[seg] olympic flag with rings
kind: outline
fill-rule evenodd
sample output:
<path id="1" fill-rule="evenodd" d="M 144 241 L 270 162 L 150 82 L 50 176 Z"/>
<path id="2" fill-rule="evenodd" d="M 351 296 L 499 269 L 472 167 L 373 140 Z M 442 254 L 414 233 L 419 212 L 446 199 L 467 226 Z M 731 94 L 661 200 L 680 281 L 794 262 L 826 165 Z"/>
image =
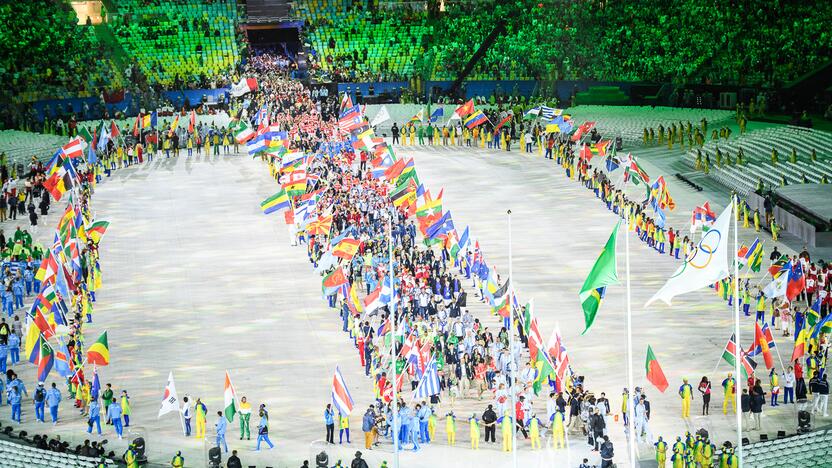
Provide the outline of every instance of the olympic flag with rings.
<path id="1" fill-rule="evenodd" d="M 670 306 L 673 297 L 711 285 L 728 276 L 730 272 L 728 259 L 729 229 L 733 207 L 729 205 L 719 216 L 710 230 L 704 233 L 698 243 L 687 256 L 684 262 L 668 280 L 665 284 L 645 305 L 646 308 L 655 301 L 661 300 Z"/>

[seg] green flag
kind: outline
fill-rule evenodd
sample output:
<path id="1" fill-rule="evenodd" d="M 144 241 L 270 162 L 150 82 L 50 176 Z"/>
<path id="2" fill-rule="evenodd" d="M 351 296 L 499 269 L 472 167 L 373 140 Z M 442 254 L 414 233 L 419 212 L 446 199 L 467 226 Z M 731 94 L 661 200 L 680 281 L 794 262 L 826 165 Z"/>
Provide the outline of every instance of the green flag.
<path id="1" fill-rule="evenodd" d="M 533 384 L 533 392 L 538 396 L 542 388 L 543 384 L 547 382 L 549 377 L 555 375 L 555 371 L 551 361 L 547 354 L 543 350 L 537 354 L 537 360 L 534 367 L 537 369 L 537 375 Z"/>
<path id="2" fill-rule="evenodd" d="M 585 317 L 585 326 L 584 335 L 589 329 L 594 321 L 608 285 L 619 283 L 616 271 L 616 254 L 615 250 L 617 234 L 621 221 L 619 220 L 580 290 L 579 297 Z"/>
<path id="3" fill-rule="evenodd" d="M 533 316 L 533 299 L 530 299 L 527 303 L 524 308 L 523 319 L 523 325 L 526 338 L 529 336 L 532 318 Z"/>

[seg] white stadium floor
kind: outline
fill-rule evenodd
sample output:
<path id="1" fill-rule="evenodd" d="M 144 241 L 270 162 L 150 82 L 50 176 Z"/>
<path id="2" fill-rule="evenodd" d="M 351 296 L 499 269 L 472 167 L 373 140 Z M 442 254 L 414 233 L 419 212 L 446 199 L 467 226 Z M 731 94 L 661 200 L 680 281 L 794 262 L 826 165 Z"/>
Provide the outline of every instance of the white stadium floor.
<path id="1" fill-rule="evenodd" d="M 359 367 L 357 353 L 341 329 L 340 319 L 321 297 L 320 278 L 314 274 L 302 248 L 292 247 L 281 215 L 262 216 L 258 204 L 276 190 L 264 163 L 242 156 L 161 159 L 116 173 L 97 188 L 92 205 L 97 218 L 112 222 L 102 242 L 103 289 L 98 293 L 94 322 L 84 334 L 89 342 L 105 329 L 109 332 L 111 365 L 100 370 L 101 383 L 128 390 L 133 404 L 132 427 L 147 438 L 151 461 L 165 463 L 181 448 L 188 466 L 202 466 L 209 444 L 184 438 L 176 415 L 156 416 L 169 370 L 174 372 L 179 396 L 201 397 L 209 407 L 209 434 L 222 403 L 223 373 L 228 369 L 240 396 L 246 395 L 255 408 L 264 401 L 270 411 L 273 451 L 253 453 L 254 441 L 240 441 L 236 421 L 229 426 L 229 446 L 239 450 L 244 465 L 297 467 L 316 452 L 324 435 L 323 415 L 335 366 L 339 365 L 357 405 L 351 423 L 353 444 L 329 451 L 331 464 L 340 458 L 348 465 L 356 449 L 364 452 L 372 467 L 392 458 L 389 445 L 368 453 L 364 450 L 360 416 L 370 402 L 372 386 Z M 586 378 L 586 386 L 597 394 L 605 391 L 615 414 L 620 414 L 622 388 L 627 387 L 624 286 L 610 286 L 595 324 L 585 337 L 577 292 L 616 220 L 589 191 L 566 178 L 558 166 L 537 156 L 465 148 L 397 147 L 398 157 L 414 157 L 421 181 L 435 193 L 445 187 L 444 203 L 460 230 L 467 223 L 489 262 L 508 274 L 507 209 L 512 209 L 514 283 L 522 302 L 533 296 L 544 339 L 559 324 L 575 371 Z M 732 329 L 732 311 L 709 290 L 678 297 L 672 308 L 657 304 L 647 311 L 642 306 L 673 272 L 678 263 L 630 238 L 635 385 L 645 388 L 652 405 L 651 431 L 668 439 L 705 426 L 715 441 L 735 440 L 735 417 L 721 415 L 722 393 L 719 383 L 731 369 L 724 362 L 713 372 Z M 487 401 L 457 403 L 457 448 L 445 444 L 444 418 L 439 419 L 436 444 L 401 455 L 402 467 L 511 466 L 512 457 L 482 443 L 479 452 L 470 451 L 466 420 L 473 410 L 481 414 Z M 519 466 L 576 466 L 584 456 L 596 460 L 582 437 L 570 441 L 570 451 L 533 451 L 520 439 Z M 35 424 L 31 403 L 24 405 L 24 428 L 30 432 L 48 432 L 76 442 L 84 441 L 86 425 L 65 398 L 58 426 Z M 691 422 L 682 422 L 676 390 L 686 376 L 695 387 L 702 375 L 708 375 L 715 384 L 710 417 L 700 417 L 701 400 L 695 396 Z M 693 206 L 706 201 L 706 194 L 693 192 L 667 178 L 678 207 L 667 223 L 685 229 Z M 646 345 L 651 344 L 671 385 L 662 395 L 643 378 Z M 792 434 L 796 425 L 795 407 L 764 408 L 763 425 L 772 436 L 781 428 Z M 610 421 L 618 466 L 626 466 L 628 453 L 621 423 Z M 49 238 L 61 209 L 54 203 L 51 216 L 41 220 L 37 237 Z M 470 310 L 490 327 L 498 326 L 484 306 L 470 298 Z M 120 456 L 126 446 L 107 425 L 108 447 Z M 31 394 L 35 368 L 28 364 L 17 367 Z M 775 337 L 782 357 L 791 356 L 792 342 Z M 741 324 L 746 348 L 754 322 L 749 317 Z M 619 277 L 624 280 L 623 234 L 619 238 Z M 641 458 L 653 459 L 652 446 L 641 445 Z M 753 230 L 740 230 L 741 242 L 754 240 Z M 710 200 L 716 212 L 727 199 Z M 542 397 L 534 402 L 539 412 L 546 412 Z M 442 416 L 451 409 L 446 403 L 436 410 Z M 0 414 L 5 426 L 9 409 L 5 407 Z M 6 223 L 5 232 L 13 231 L 14 223 Z"/>

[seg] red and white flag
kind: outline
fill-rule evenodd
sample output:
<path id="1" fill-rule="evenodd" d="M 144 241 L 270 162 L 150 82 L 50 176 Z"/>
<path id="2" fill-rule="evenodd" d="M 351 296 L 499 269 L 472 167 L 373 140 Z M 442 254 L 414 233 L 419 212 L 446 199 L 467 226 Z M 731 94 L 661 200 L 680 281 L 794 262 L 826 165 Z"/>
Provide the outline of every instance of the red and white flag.
<path id="1" fill-rule="evenodd" d="M 232 85 L 231 92 L 232 96 L 238 97 L 255 90 L 258 88 L 257 78 L 242 78 L 239 83 Z"/>
<path id="2" fill-rule="evenodd" d="M 83 152 L 87 145 L 85 141 L 79 136 L 71 140 L 65 145 L 62 148 L 63 153 L 69 158 L 73 159 L 82 156 Z"/>
<path id="3" fill-rule="evenodd" d="M 333 379 L 331 395 L 333 404 L 338 411 L 343 415 L 349 415 L 353 411 L 354 403 L 339 368 L 337 366 Z"/>

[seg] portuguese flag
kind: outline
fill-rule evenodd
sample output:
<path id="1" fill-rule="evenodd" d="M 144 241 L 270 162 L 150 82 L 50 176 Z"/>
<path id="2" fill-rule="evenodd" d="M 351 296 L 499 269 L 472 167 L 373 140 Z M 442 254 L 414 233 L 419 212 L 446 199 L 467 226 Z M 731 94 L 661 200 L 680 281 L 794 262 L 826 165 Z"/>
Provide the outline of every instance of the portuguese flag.
<path id="1" fill-rule="evenodd" d="M 668 383 L 657 359 L 650 345 L 648 345 L 646 361 L 646 374 L 647 380 L 653 384 L 660 392 L 664 392 L 668 387 Z"/>
<path id="2" fill-rule="evenodd" d="M 107 366 L 110 361 L 110 357 L 107 334 L 105 330 L 94 343 L 87 349 L 87 360 L 90 364 L 94 364 L 98 366 Z"/>

